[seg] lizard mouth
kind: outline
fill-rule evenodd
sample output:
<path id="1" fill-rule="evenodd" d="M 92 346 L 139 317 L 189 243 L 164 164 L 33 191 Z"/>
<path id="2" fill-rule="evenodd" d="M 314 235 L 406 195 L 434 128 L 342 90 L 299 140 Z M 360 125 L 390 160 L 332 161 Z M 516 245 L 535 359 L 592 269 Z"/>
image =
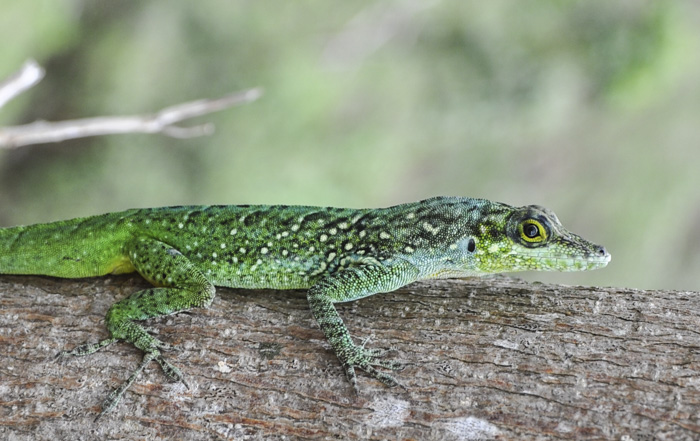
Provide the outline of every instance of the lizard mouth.
<path id="1" fill-rule="evenodd" d="M 600 254 L 591 255 L 584 257 L 574 257 L 567 255 L 559 255 L 543 256 L 542 259 L 545 262 L 551 267 L 560 271 L 578 271 L 599 269 L 605 267 L 611 260 L 611 255 L 602 247 Z"/>

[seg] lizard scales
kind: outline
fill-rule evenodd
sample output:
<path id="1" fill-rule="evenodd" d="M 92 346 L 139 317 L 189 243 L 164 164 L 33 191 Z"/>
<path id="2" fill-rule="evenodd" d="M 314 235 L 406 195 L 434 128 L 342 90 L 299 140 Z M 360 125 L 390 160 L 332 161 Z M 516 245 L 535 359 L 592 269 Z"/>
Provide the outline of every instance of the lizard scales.
<path id="1" fill-rule="evenodd" d="M 0 274 L 35 274 L 62 277 L 86 277 L 137 271 L 155 287 L 135 293 L 111 307 L 105 319 L 111 337 L 96 344 L 84 344 L 62 355 L 88 355 L 118 340 L 130 341 L 145 352 L 144 361 L 122 386 L 110 394 L 103 406 L 103 414 L 113 408 L 147 363 L 156 359 L 170 380 L 184 381 L 181 371 L 163 358 L 160 350 L 170 347 L 147 333 L 137 321 L 211 304 L 217 286 L 244 288 L 307 289 L 311 310 L 338 357 L 353 387 L 357 388 L 355 367 L 390 386 L 397 382 L 377 367 L 396 369 L 399 364 L 382 359 L 377 352 L 354 344 L 333 304 L 393 290 L 419 279 L 474 276 L 492 273 L 531 270 L 575 271 L 604 267 L 611 258 L 605 249 L 565 230 L 552 212 L 539 206 L 515 207 L 482 199 L 438 197 L 381 209 L 354 209 L 280 205 L 192 206 L 139 209 L 37 225 L 0 229 Z"/>

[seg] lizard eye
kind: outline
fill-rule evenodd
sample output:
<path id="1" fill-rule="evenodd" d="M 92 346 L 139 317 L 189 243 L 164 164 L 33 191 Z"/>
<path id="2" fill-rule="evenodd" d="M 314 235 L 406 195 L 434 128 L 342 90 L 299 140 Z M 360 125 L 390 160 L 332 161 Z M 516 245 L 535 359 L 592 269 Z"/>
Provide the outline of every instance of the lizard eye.
<path id="1" fill-rule="evenodd" d="M 539 228 L 534 224 L 528 224 L 523 227 L 523 231 L 525 235 L 529 238 L 534 238 L 538 236 L 539 234 Z"/>
<path id="2" fill-rule="evenodd" d="M 542 225 L 537 221 L 533 219 L 527 219 L 519 225 L 520 234 L 522 239 L 527 242 L 541 242 L 546 240 L 546 231 Z"/>

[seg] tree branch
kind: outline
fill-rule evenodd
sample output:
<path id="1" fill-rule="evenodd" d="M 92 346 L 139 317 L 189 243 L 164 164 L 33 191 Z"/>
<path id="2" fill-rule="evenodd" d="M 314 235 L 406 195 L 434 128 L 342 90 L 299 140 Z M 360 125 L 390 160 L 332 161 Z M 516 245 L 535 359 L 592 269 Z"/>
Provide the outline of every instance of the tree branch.
<path id="1" fill-rule="evenodd" d="M 312 317 L 304 291 L 246 290 L 220 289 L 211 307 L 145 322 L 164 341 L 176 347 L 164 355 L 181 368 L 191 388 L 166 381 L 156 362 L 148 366 L 113 412 L 92 424 L 102 400 L 139 364 L 142 354 L 129 344 L 114 344 L 89 357 L 58 360 L 52 358 L 61 350 L 106 337 L 103 320 L 110 305 L 149 285 L 138 277 L 122 276 L 77 280 L 35 277 L 1 276 L 0 291 L 0 438 L 7 439 L 117 438 L 132 439 L 338 439 L 503 440 L 700 439 L 700 335 L 696 311 L 700 311 L 700 293 L 533 284 L 505 277 L 464 280 L 439 280 L 414 284 L 396 291 L 337 306 L 357 342 L 367 339 L 369 348 L 393 348 L 386 357 L 406 362 L 406 368 L 394 375 L 405 388 L 387 388 L 358 371 L 359 394 L 355 396 L 337 360 Z"/>
<path id="2" fill-rule="evenodd" d="M 213 132 L 213 124 L 205 124 L 188 127 L 180 127 L 175 124 L 182 121 L 257 100 L 262 94 L 261 88 L 252 88 L 215 99 L 203 99 L 175 105 L 161 110 L 153 114 L 129 116 L 99 117 L 62 121 L 58 122 L 38 121 L 28 124 L 0 128 L 0 148 L 13 148 L 27 145 L 62 141 L 70 139 L 113 134 L 136 133 L 158 133 L 177 138 L 187 138 L 206 135 Z M 3 94 L 8 97 L 6 101 L 27 89 L 40 80 L 44 72 L 37 64 L 28 62 L 19 73 L 6 80 L 0 88 L 0 100 Z"/>
<path id="3" fill-rule="evenodd" d="M 22 67 L 19 71 L 0 83 L 0 109 L 12 99 L 26 90 L 32 87 L 42 79 L 45 73 L 44 69 L 35 61 L 30 58 Z"/>

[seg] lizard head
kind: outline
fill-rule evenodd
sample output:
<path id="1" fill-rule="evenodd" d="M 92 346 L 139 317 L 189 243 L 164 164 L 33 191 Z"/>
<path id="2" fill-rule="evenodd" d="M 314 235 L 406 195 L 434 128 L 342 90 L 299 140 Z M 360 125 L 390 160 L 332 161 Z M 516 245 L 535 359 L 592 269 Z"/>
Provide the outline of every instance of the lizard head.
<path id="1" fill-rule="evenodd" d="M 398 230 L 408 232 L 402 240 L 396 242 L 405 259 L 413 262 L 423 270 L 422 278 L 468 277 L 495 273 L 533 270 L 538 271 L 577 271 L 597 269 L 606 266 L 611 257 L 604 247 L 595 244 L 565 229 L 555 214 L 546 208 L 534 205 L 518 207 L 482 199 L 440 197 L 421 202 L 419 207 L 407 214 L 402 209 L 395 218 L 395 223 L 404 222 L 405 227 Z"/>
<path id="2" fill-rule="evenodd" d="M 512 209 L 502 223 L 498 221 L 496 231 L 488 231 L 477 242 L 477 251 L 475 256 L 479 270 L 486 273 L 497 272 L 509 272 L 529 270 L 546 271 L 577 271 L 597 269 L 606 266 L 611 257 L 604 247 L 595 244 L 565 229 L 555 214 L 546 208 L 534 205 Z"/>

